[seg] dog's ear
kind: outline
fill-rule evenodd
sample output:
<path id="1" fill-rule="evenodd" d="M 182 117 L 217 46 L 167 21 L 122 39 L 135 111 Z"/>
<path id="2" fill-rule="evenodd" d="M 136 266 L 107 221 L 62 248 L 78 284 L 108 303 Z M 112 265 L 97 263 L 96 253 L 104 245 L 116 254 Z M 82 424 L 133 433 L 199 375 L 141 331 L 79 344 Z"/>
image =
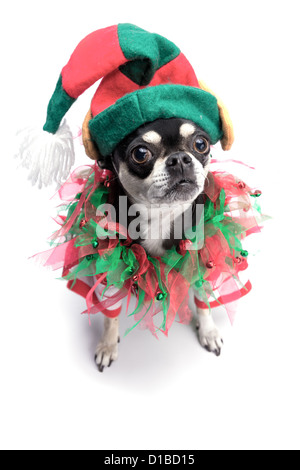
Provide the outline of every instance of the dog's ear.
<path id="1" fill-rule="evenodd" d="M 95 161 L 101 160 L 101 156 L 97 147 L 95 143 L 92 139 L 91 134 L 89 128 L 89 123 L 92 118 L 92 114 L 90 109 L 87 114 L 83 123 L 82 130 L 82 136 L 83 144 L 85 148 L 85 151 L 88 157 Z"/>
<path id="2" fill-rule="evenodd" d="M 229 114 L 228 110 L 224 104 L 215 93 L 211 91 L 211 90 L 203 81 L 199 81 L 199 85 L 201 89 L 208 92 L 217 98 L 220 116 L 222 122 L 222 126 L 224 135 L 221 141 L 221 146 L 224 151 L 230 150 L 233 144 L 234 140 L 234 133 L 232 121 Z"/>
<path id="3" fill-rule="evenodd" d="M 89 127 L 89 123 L 92 118 L 91 110 L 89 110 L 85 118 L 82 128 L 82 138 L 85 149 L 87 156 L 93 160 L 98 162 L 100 168 L 104 169 L 108 169 L 113 171 L 113 168 L 111 160 L 111 156 L 107 157 L 103 157 L 100 153 L 96 144 L 93 140 L 90 131 Z"/>

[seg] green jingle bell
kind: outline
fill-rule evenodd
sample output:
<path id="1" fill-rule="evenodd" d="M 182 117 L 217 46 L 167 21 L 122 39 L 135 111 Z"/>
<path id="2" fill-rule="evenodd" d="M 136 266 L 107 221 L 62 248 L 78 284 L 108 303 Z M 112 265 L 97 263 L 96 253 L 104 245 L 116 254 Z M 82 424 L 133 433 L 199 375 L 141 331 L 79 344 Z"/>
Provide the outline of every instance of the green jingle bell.
<path id="1" fill-rule="evenodd" d="M 256 190 L 255 192 L 250 195 L 255 198 L 259 198 L 262 194 L 263 193 L 259 190 Z"/>
<path id="2" fill-rule="evenodd" d="M 94 240 L 92 243 L 93 248 L 96 249 L 99 247 L 99 243 L 98 240 Z"/>
<path id="3" fill-rule="evenodd" d="M 201 289 L 204 283 L 204 279 L 200 279 L 195 283 L 195 287 L 198 289 Z"/>
<path id="4" fill-rule="evenodd" d="M 248 257 L 249 253 L 247 250 L 242 250 L 240 253 L 242 257 Z"/>

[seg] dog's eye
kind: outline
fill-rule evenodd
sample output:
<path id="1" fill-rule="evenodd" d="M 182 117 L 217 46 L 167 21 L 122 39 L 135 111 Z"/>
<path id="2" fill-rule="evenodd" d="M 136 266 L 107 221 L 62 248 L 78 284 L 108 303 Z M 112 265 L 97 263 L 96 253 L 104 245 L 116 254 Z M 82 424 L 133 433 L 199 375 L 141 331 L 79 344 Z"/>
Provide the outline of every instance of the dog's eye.
<path id="1" fill-rule="evenodd" d="M 197 153 L 204 154 L 208 152 L 210 145 L 208 141 L 203 137 L 197 137 L 195 141 L 194 142 L 194 146 L 193 144 L 194 149 Z"/>
<path id="2" fill-rule="evenodd" d="M 147 162 L 152 156 L 152 154 L 150 150 L 144 147 L 137 147 L 132 153 L 132 157 L 135 162 L 139 164 L 143 164 Z"/>

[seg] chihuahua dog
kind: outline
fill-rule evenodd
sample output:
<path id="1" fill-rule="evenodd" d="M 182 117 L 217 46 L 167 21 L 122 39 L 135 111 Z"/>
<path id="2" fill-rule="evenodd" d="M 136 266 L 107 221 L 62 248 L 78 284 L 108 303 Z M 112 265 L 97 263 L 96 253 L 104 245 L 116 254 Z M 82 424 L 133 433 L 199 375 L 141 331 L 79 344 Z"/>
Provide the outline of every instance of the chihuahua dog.
<path id="1" fill-rule="evenodd" d="M 110 157 L 99 161 L 99 165 L 114 172 L 118 182 L 120 195 L 126 196 L 128 200 L 128 206 L 135 205 L 139 208 L 140 216 L 139 239 L 135 241 L 141 244 L 150 256 L 159 257 L 163 256 L 165 251 L 180 243 L 180 239 L 176 238 L 175 225 L 181 222 L 184 214 L 188 209 L 192 209 L 198 204 L 203 204 L 203 193 L 210 166 L 210 138 L 202 129 L 192 122 L 187 120 L 173 118 L 171 119 L 161 119 L 144 125 L 120 143 Z M 97 366 L 101 372 L 118 358 L 119 327 L 119 319 L 105 318 L 104 334 L 97 348 L 95 358 Z M 203 347 L 219 356 L 221 352 L 223 341 L 219 332 L 208 309 L 204 310 L 197 308 L 198 318 L 198 333 L 200 342 Z M 158 236 L 153 239 L 149 236 L 150 230 L 149 225 L 156 218 Z M 165 218 L 160 216 L 162 210 L 167 211 L 166 220 L 171 220 L 172 224 L 164 224 Z M 116 288 L 111 288 L 106 293 L 106 298 L 116 293 Z M 142 215 L 148 210 L 147 216 Z M 152 217 L 148 216 L 149 210 Z M 199 294 L 195 292 L 197 299 Z"/>

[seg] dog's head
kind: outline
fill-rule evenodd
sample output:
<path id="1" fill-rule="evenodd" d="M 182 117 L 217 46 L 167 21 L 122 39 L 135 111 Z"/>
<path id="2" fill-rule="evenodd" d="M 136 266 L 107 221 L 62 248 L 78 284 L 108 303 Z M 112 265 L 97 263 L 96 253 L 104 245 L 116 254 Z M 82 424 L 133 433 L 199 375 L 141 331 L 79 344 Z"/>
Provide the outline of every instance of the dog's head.
<path id="1" fill-rule="evenodd" d="M 155 204 L 162 204 L 175 205 L 186 203 L 191 203 L 203 192 L 206 178 L 208 173 L 210 160 L 210 138 L 202 129 L 192 122 L 187 120 L 173 118 L 171 119 L 160 119 L 141 127 L 119 144 L 113 153 L 112 158 L 113 165 L 122 186 L 133 203 L 141 203 L 146 205 Z"/>

